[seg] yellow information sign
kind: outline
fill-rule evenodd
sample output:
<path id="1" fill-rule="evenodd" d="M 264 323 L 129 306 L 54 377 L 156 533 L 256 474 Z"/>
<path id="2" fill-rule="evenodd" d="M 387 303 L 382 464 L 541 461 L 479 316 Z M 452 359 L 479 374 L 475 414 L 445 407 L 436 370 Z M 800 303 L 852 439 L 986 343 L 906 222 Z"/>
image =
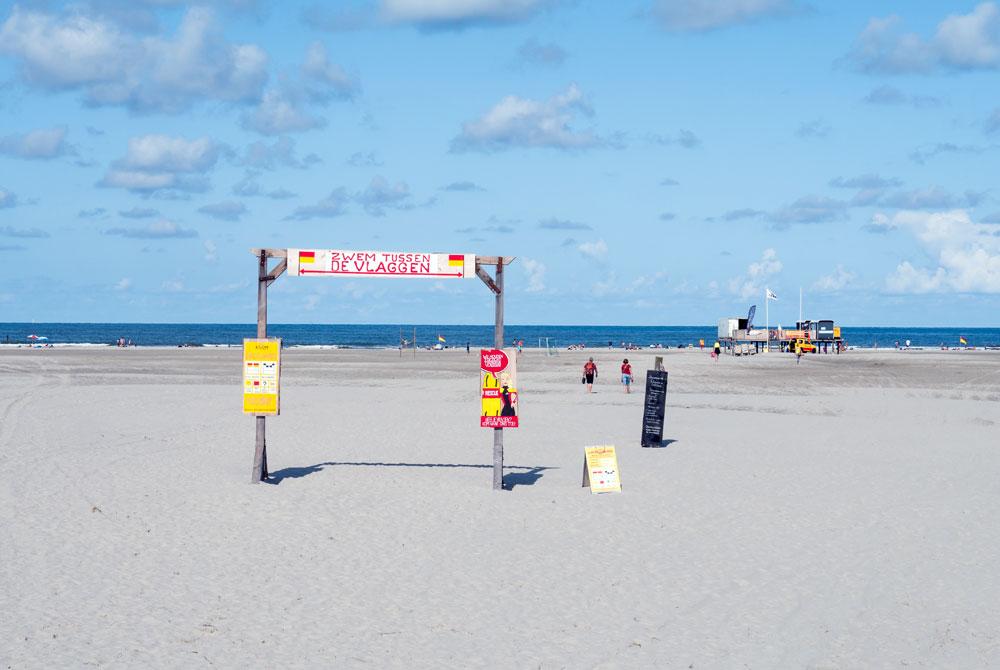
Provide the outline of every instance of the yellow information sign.
<path id="1" fill-rule="evenodd" d="M 263 415 L 279 415 L 279 391 L 281 339 L 244 339 L 243 358 L 243 410 L 244 414 Z"/>
<path id="2" fill-rule="evenodd" d="M 615 445 L 603 445 L 599 446 L 585 447 L 585 455 L 583 475 L 583 487 L 589 486 L 592 493 L 621 492 L 621 486 L 620 473 L 616 454 Z"/>

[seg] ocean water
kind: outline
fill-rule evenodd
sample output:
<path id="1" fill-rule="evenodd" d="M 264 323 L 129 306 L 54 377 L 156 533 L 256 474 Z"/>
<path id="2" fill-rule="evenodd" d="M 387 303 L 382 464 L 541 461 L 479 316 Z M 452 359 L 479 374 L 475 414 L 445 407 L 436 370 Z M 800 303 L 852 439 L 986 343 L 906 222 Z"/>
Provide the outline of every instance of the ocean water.
<path id="1" fill-rule="evenodd" d="M 256 337 L 256 324 L 55 323 L 0 323 L 0 344 L 27 344 L 29 335 L 45 336 L 50 344 L 114 344 L 119 337 L 129 339 L 139 346 L 183 346 L 241 345 L 243 339 Z M 492 346 L 493 326 L 414 324 L 391 325 L 369 324 L 269 324 L 268 335 L 283 338 L 285 346 L 330 346 L 360 348 L 396 348 L 401 337 L 412 341 L 415 331 L 417 347 L 437 345 L 439 336 L 444 338 L 446 347 L 470 347 Z M 643 347 L 658 344 L 668 348 L 697 343 L 703 338 L 709 346 L 716 336 L 716 326 L 555 326 L 514 324 L 505 326 L 505 339 L 508 344 L 522 339 L 525 347 L 544 347 L 547 337 L 549 346 L 562 349 L 575 344 L 597 347 L 629 343 Z M 913 347 L 960 346 L 959 337 L 965 337 L 971 347 L 1000 346 L 1000 328 L 931 328 L 842 326 L 842 334 L 850 346 L 861 347 L 892 347 L 897 341 L 902 345 L 908 339 Z"/>

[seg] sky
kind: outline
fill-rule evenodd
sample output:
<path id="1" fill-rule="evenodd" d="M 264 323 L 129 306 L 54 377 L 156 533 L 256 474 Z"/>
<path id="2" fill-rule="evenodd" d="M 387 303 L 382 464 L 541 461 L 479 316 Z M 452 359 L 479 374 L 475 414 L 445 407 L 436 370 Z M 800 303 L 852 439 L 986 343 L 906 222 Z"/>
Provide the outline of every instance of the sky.
<path id="1" fill-rule="evenodd" d="M 169 0 L 0 3 L 0 322 L 254 322 L 256 315 L 256 247 L 438 252 L 516 256 L 506 276 L 506 321 L 520 324 L 701 325 L 763 307 L 766 287 L 779 298 L 769 305 L 771 323 L 795 321 L 801 288 L 806 318 L 830 318 L 846 325 L 997 327 L 1000 323 L 1000 9 L 999 2 L 732 0 L 361 0 L 332 3 L 223 0 L 197 5 Z M 493 296 L 478 280 L 283 278 L 269 289 L 269 319 L 275 323 L 491 323 Z"/>

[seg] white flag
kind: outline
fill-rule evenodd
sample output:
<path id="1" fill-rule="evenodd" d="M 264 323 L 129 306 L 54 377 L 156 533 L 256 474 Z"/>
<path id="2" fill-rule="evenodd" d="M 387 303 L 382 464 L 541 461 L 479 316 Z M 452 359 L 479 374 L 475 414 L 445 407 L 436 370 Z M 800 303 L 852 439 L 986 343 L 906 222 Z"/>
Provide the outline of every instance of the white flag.
<path id="1" fill-rule="evenodd" d="M 770 300 L 774 300 L 777 301 L 778 299 L 776 295 L 768 288 L 766 288 L 766 299 Z"/>

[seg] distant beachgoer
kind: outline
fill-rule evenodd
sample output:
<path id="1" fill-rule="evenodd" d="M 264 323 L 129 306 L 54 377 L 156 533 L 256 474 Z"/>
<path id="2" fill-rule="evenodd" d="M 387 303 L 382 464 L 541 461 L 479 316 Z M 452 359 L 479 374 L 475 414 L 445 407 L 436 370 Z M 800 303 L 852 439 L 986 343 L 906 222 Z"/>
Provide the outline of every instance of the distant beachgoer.
<path id="1" fill-rule="evenodd" d="M 583 374 L 585 382 L 587 386 L 587 392 L 592 394 L 592 388 L 598 373 L 598 369 L 592 357 L 583 365 Z"/>
<path id="2" fill-rule="evenodd" d="M 702 351 L 704 349 L 704 345 L 705 345 L 704 339 L 699 339 L 699 347 Z"/>
<path id="3" fill-rule="evenodd" d="M 796 357 L 796 363 L 799 364 L 803 353 L 801 345 L 798 341 L 795 344 L 794 352 Z"/>
<path id="4" fill-rule="evenodd" d="M 712 357 L 717 363 L 721 353 L 721 346 L 719 341 L 715 341 L 713 346 Z"/>
<path id="5" fill-rule="evenodd" d="M 899 344 L 900 344 L 898 340 L 896 340 L 895 343 L 895 348 L 898 349 L 900 348 Z"/>
<path id="6" fill-rule="evenodd" d="M 470 353 L 470 342 L 467 342 L 466 348 L 467 354 Z"/>
<path id="7" fill-rule="evenodd" d="M 905 345 L 907 349 L 910 348 L 911 344 L 911 342 L 908 338 L 905 342 Z"/>
<path id="8" fill-rule="evenodd" d="M 623 386 L 626 393 L 630 393 L 630 386 L 632 382 L 632 369 L 628 359 L 627 358 L 623 360 L 621 368 Z"/>

